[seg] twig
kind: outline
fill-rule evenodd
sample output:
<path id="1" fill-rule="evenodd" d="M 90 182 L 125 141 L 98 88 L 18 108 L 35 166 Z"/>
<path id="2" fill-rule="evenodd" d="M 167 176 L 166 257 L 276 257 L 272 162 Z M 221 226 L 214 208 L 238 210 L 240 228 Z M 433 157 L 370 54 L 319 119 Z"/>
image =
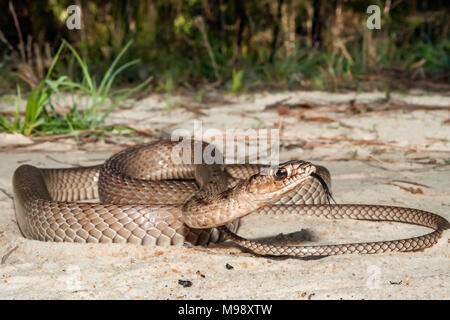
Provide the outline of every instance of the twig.
<path id="1" fill-rule="evenodd" d="M 398 182 L 403 183 L 410 184 L 423 187 L 426 188 L 430 188 L 432 187 L 423 184 L 410 181 L 404 180 L 393 180 L 390 182 Z"/>
<path id="2" fill-rule="evenodd" d="M 13 252 L 18 249 L 19 246 L 17 246 L 15 247 L 9 251 L 3 256 L 1 260 L 1 264 L 5 264 L 6 262 L 6 261 Z"/>
<path id="3" fill-rule="evenodd" d="M 24 62 L 26 62 L 26 58 L 25 53 L 24 43 L 20 26 L 14 7 L 12 1 L 9 1 L 9 10 L 10 10 L 13 17 L 14 22 L 18 33 L 19 41 L 19 47 L 23 63 Z"/>
<path id="4" fill-rule="evenodd" d="M 285 102 L 291 99 L 291 97 L 287 97 L 287 98 L 282 99 L 275 102 L 271 104 L 269 104 L 265 106 L 264 111 L 269 110 L 276 109 L 278 106 L 283 105 L 284 105 Z"/>
<path id="5" fill-rule="evenodd" d="M 195 114 L 199 116 L 209 116 L 206 113 L 198 109 L 202 108 L 200 107 L 194 107 L 182 104 L 178 106 L 184 109 Z"/>
<path id="6" fill-rule="evenodd" d="M 446 153 L 450 152 L 450 151 L 446 150 L 430 149 L 415 148 L 415 147 L 400 146 L 389 144 L 384 143 L 380 141 L 372 140 L 352 139 L 340 137 L 333 137 L 329 138 L 325 137 L 320 137 L 319 140 L 325 140 L 337 142 L 344 142 L 355 143 L 359 145 L 380 146 L 396 149 L 405 150 L 412 150 L 418 152 L 446 152 Z"/>
<path id="7" fill-rule="evenodd" d="M 8 41 L 5 36 L 3 32 L 0 29 L 0 41 L 2 41 L 11 51 L 15 51 L 15 50 L 12 46 Z"/>
<path id="8" fill-rule="evenodd" d="M 195 23 L 197 27 L 200 31 L 202 35 L 204 41 L 205 47 L 206 47 L 211 60 L 212 65 L 214 70 L 215 76 L 217 80 L 221 80 L 219 75 L 217 66 L 213 52 L 209 42 L 208 39 L 204 23 L 203 17 L 199 16 L 195 18 Z"/>
<path id="9" fill-rule="evenodd" d="M 47 158 L 55 162 L 60 164 L 69 165 L 73 167 L 80 167 L 80 164 L 72 163 L 64 161 L 59 160 L 49 155 L 46 155 L 46 159 Z"/>
<path id="10" fill-rule="evenodd" d="M 36 67 L 39 79 L 44 79 L 44 69 L 43 60 L 41 54 L 40 49 L 37 43 L 35 43 L 34 46 L 35 59 L 36 63 Z"/>
<path id="11" fill-rule="evenodd" d="M 5 190 L 6 189 L 1 188 L 0 187 L 0 191 L 4 194 L 10 199 L 12 200 L 15 198 L 10 194 Z"/>

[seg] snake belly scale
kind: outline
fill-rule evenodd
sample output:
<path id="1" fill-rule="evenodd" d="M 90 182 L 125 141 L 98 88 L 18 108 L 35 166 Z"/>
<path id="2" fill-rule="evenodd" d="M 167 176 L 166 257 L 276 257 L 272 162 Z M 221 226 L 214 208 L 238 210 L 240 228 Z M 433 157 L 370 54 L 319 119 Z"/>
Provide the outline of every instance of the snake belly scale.
<path id="1" fill-rule="evenodd" d="M 179 142 L 159 141 L 128 148 L 114 155 L 103 164 L 89 167 L 58 169 L 41 169 L 25 164 L 16 169 L 13 178 L 14 200 L 17 222 L 22 233 L 26 238 L 44 241 L 94 243 L 131 243 L 139 245 L 182 245 L 187 242 L 198 245 L 229 239 L 260 255 L 321 256 L 354 253 L 377 253 L 399 251 L 414 251 L 429 247 L 436 243 L 444 230 L 449 228 L 449 221 L 438 215 L 420 210 L 400 207 L 369 205 L 335 205 L 327 204 L 331 179 L 327 169 L 304 161 L 290 161 L 281 164 L 269 174 L 261 174 L 259 165 L 217 165 L 195 164 L 193 160 L 181 163 L 172 161 L 174 153 L 180 157 Z M 393 221 L 419 225 L 434 229 L 430 233 L 414 238 L 373 242 L 311 246 L 265 244 L 242 238 L 235 233 L 239 229 L 239 218 L 258 211 L 316 216 L 331 219 L 350 219 L 380 221 Z M 211 145 L 194 140 L 191 146 L 199 142 L 203 150 Z"/>

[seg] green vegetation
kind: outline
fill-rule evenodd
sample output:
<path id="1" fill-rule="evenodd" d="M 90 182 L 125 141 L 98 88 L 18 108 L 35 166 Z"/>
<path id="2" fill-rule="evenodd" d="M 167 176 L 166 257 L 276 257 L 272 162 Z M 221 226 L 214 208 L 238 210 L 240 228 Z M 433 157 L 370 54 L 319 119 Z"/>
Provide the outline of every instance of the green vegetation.
<path id="1" fill-rule="evenodd" d="M 243 81 L 242 81 L 244 73 L 244 71 L 242 70 L 236 72 L 234 69 L 232 72 L 232 77 L 231 92 L 236 93 L 240 90 L 242 89 L 243 85 Z"/>
<path id="2" fill-rule="evenodd" d="M 32 90 L 28 97 L 25 110 L 25 115 L 23 120 L 21 120 L 20 113 L 21 92 L 19 84 L 17 87 L 17 93 L 16 110 L 12 123 L 4 116 L 0 114 L 0 131 L 17 132 L 25 135 L 29 135 L 45 122 L 43 115 L 47 103 L 48 103 L 51 93 L 51 88 L 46 87 L 46 83 L 49 79 L 49 77 L 60 55 L 63 46 L 61 45 L 48 71 L 45 79 L 39 83 L 39 84 L 36 88 Z"/>
<path id="3" fill-rule="evenodd" d="M 163 93 L 188 92 L 201 102 L 207 90 L 215 89 L 235 94 L 258 90 L 311 89 L 336 91 L 350 89 L 360 92 L 375 88 L 389 92 L 394 89 L 404 91 L 416 86 L 448 91 L 450 71 L 448 13 L 440 1 L 304 0 L 219 1 L 215 0 L 164 1 L 160 0 L 112 1 L 78 1 L 82 11 L 82 30 L 69 30 L 66 25 L 67 8 L 74 1 L 66 0 L 22 1 L 0 1 L 0 92 L 17 91 L 18 95 L 28 96 L 25 114 L 0 115 L 0 130 L 30 134 L 74 132 L 101 128 L 112 110 L 122 101 L 138 90 L 144 88 Z M 381 30 L 370 30 L 366 28 L 367 6 L 377 4 L 381 13 Z M 56 104 L 61 101 L 65 102 L 65 112 Z M 167 109 L 175 105 L 169 98 Z M 119 60 L 129 61 L 118 67 Z"/>
<path id="4" fill-rule="evenodd" d="M 78 53 L 70 44 L 64 40 L 54 58 L 46 76 L 29 95 L 27 100 L 24 118 L 20 116 L 21 91 L 18 85 L 17 90 L 18 98 L 16 104 L 16 111 L 11 120 L 0 114 L 0 131 L 17 132 L 26 135 L 43 133 L 48 134 L 72 133 L 85 130 L 94 131 L 101 128 L 109 114 L 125 99 L 148 84 L 150 78 L 134 88 L 126 88 L 113 91 L 111 88 L 117 76 L 126 69 L 137 64 L 138 60 L 131 61 L 116 68 L 119 61 L 131 44 L 130 40 L 114 60 L 97 86 L 95 79 L 90 73 L 87 65 L 81 58 Z M 50 79 L 54 67 L 57 62 L 64 47 L 68 48 L 76 59 L 82 71 L 82 80 L 78 83 L 64 75 L 55 80 Z M 67 105 L 71 105 L 68 112 L 62 113 L 57 111 L 51 98 L 55 95 Z M 88 103 L 84 109 L 79 108 L 83 99 Z M 71 96 L 71 101 L 67 102 L 67 94 Z"/>
<path id="5" fill-rule="evenodd" d="M 123 58 L 131 62 L 131 57 L 140 59 L 136 69 L 123 70 L 117 77 L 117 84 L 141 83 L 153 74 L 152 86 L 154 90 L 170 93 L 178 89 L 201 89 L 206 83 L 233 93 L 264 88 L 311 88 L 333 90 L 347 87 L 356 88 L 362 80 L 377 75 L 382 87 L 387 83 L 394 86 L 409 86 L 415 79 L 447 83 L 450 67 L 448 25 L 448 9 L 432 0 L 420 1 L 287 0 L 237 1 L 197 0 L 183 1 L 79 1 L 83 15 L 82 30 L 68 30 L 66 26 L 67 8 L 73 1 L 65 0 L 59 1 L 47 0 L 39 1 L 25 0 L 14 4 L 18 23 L 27 23 L 27 35 L 17 27 L 7 1 L 0 5 L 1 24 L 0 49 L 4 49 L 0 62 L 5 67 L 0 72 L 0 77 L 8 83 L 14 81 L 11 72 L 25 59 L 35 73 L 33 78 L 18 68 L 19 77 L 28 83 L 44 74 L 38 67 L 40 58 L 45 69 L 46 47 L 52 47 L 64 36 L 76 48 L 85 62 L 91 66 L 90 75 L 98 78 L 104 75 L 131 38 L 135 41 Z M 84 75 L 84 69 L 73 68 L 74 56 L 62 55 L 56 70 L 61 75 L 69 74 L 71 78 Z M 381 10 L 381 30 L 368 30 L 365 25 L 368 16 L 367 6 L 377 4 Z M 399 77 L 410 81 L 398 81 Z M 34 50 L 26 50 L 29 45 Z M 29 21 L 30 11 L 33 19 Z"/>

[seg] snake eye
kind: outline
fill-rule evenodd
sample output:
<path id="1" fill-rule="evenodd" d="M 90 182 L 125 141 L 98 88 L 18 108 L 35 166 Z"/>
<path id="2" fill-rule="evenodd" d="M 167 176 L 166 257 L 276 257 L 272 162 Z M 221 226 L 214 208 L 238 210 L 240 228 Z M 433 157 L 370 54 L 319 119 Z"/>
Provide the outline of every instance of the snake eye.
<path id="1" fill-rule="evenodd" d="M 275 176 L 278 178 L 285 178 L 283 177 L 287 176 L 287 172 L 286 168 L 278 168 L 276 172 L 275 171 Z"/>

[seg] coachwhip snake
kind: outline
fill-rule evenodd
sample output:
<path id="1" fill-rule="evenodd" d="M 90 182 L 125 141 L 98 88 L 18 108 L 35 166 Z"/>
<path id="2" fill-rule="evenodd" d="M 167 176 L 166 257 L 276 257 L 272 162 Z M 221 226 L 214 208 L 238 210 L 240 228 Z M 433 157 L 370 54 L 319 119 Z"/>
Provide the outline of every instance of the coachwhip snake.
<path id="1" fill-rule="evenodd" d="M 144 245 L 181 245 L 188 241 L 195 245 L 221 240 L 226 237 L 260 255 L 321 256 L 354 253 L 377 253 L 397 251 L 414 251 L 429 247 L 436 243 L 443 231 L 449 228 L 449 222 L 441 216 L 420 210 L 400 207 L 369 205 L 327 205 L 328 189 L 331 183 L 328 169 L 302 161 L 289 161 L 281 164 L 269 174 L 261 174 L 259 165 L 215 165 L 174 163 L 173 154 L 180 156 L 179 142 L 161 141 L 128 148 L 114 155 L 100 166 L 60 169 L 41 169 L 28 165 L 22 165 L 15 172 L 13 178 L 14 199 L 17 221 L 21 231 L 26 238 L 55 242 L 128 243 Z M 380 221 L 392 221 L 420 225 L 434 229 L 431 233 L 407 239 L 386 241 L 312 246 L 266 244 L 242 238 L 235 233 L 239 225 L 239 218 L 256 211 L 283 212 L 336 219 L 350 219 Z M 99 198 L 100 202 L 76 202 L 83 200 L 93 200 Z M 211 145 L 200 142 L 203 149 Z"/>

